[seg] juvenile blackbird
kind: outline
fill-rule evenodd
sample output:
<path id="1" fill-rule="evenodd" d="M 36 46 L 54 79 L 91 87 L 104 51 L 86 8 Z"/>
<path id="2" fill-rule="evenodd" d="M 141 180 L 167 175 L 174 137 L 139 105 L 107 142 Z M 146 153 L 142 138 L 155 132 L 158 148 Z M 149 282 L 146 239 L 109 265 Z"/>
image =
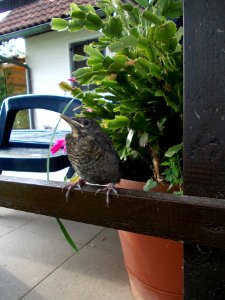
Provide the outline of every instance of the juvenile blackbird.
<path id="1" fill-rule="evenodd" d="M 84 117 L 69 117 L 65 115 L 60 116 L 71 126 L 72 132 L 66 135 L 66 146 L 68 158 L 76 173 L 80 176 L 80 180 L 76 184 L 79 188 L 86 180 L 88 183 L 100 185 L 106 185 L 106 187 L 102 189 L 98 189 L 97 192 L 103 190 L 107 191 L 106 202 L 107 206 L 109 203 L 109 196 L 111 191 L 117 195 L 117 192 L 113 186 L 120 181 L 119 158 L 110 138 L 104 133 L 99 125 L 95 120 Z M 75 186 L 73 185 L 68 190 L 68 192 Z"/>

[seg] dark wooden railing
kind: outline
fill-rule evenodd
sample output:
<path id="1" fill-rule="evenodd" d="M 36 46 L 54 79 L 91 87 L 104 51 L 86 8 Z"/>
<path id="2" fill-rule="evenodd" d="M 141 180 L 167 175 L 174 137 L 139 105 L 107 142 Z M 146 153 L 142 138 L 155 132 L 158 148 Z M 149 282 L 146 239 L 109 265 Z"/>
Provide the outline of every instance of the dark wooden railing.
<path id="1" fill-rule="evenodd" d="M 147 192 L 132 190 L 118 189 L 119 198 L 112 195 L 109 206 L 106 206 L 106 196 L 104 192 L 96 194 L 96 187 L 85 185 L 83 194 L 79 189 L 71 192 L 67 202 L 63 189 L 65 183 L 48 181 L 0 176 L 0 188 L 1 192 L 0 201 L 0 205 L 5 207 L 46 215 L 117 229 L 122 229 L 128 231 L 163 237 L 184 242 L 210 246 L 214 246 L 225 249 L 224 239 L 225 225 L 225 200 L 219 199 L 190 196 L 176 196 L 172 194 Z"/>
<path id="2" fill-rule="evenodd" d="M 78 191 L 71 194 L 68 203 L 65 199 L 65 195 L 62 191 L 63 183 L 50 182 L 15 178 L 0 177 L 0 205 L 16 209 L 99 225 L 108 227 L 164 237 L 184 242 L 184 299 L 193 300 L 224 299 L 225 293 L 225 159 L 225 1 L 217 0 L 184 0 L 184 26 L 185 30 L 184 47 L 184 86 L 185 90 L 184 113 L 184 191 L 187 196 L 180 197 L 168 194 L 152 193 L 146 193 L 138 191 L 119 190 L 119 198 L 113 196 L 109 207 L 105 207 L 105 195 L 100 193 L 95 196 L 95 192 L 92 187 L 86 187 L 83 194 Z"/>

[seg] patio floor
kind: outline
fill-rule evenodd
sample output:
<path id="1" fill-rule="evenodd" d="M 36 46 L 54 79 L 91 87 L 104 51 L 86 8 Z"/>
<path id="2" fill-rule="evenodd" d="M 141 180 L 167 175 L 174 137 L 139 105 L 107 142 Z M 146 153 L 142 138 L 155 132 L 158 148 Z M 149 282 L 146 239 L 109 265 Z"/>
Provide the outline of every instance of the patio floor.
<path id="1" fill-rule="evenodd" d="M 134 300 L 130 290 L 129 280 L 123 262 L 121 248 L 116 230 L 80 223 L 69 221 L 63 221 L 64 224 L 76 243 L 79 249 L 79 253 L 74 253 L 65 240 L 54 218 L 4 208 L 0 208 L 0 300 L 7 300 L 22 299 L 39 300 L 43 299 L 82 300 Z M 46 174 L 31 173 L 23 173 L 3 172 L 3 175 L 44 179 L 46 178 Z M 51 180 L 62 180 L 65 174 L 65 170 L 50 175 Z"/>

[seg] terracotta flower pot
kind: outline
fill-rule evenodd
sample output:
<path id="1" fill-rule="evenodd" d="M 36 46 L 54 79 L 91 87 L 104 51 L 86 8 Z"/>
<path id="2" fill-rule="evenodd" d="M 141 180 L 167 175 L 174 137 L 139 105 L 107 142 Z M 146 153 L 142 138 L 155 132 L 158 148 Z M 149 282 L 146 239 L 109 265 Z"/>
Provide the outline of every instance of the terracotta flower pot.
<path id="1" fill-rule="evenodd" d="M 128 273 L 132 291 L 136 299 L 141 300 L 179 300 L 183 299 L 183 246 L 181 242 L 177 242 L 170 240 L 149 236 L 122 231 L 119 231 L 119 235 L 122 247 L 125 263 Z M 118 187 L 133 189 L 143 189 L 144 182 L 134 182 L 127 180 L 122 180 Z M 166 192 L 166 187 L 157 187 L 154 191 Z"/>

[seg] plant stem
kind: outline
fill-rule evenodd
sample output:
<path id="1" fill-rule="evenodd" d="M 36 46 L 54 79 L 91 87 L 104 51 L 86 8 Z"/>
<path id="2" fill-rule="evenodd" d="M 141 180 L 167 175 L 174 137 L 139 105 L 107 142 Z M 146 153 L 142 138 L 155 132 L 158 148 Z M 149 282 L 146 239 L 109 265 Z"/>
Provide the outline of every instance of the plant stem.
<path id="1" fill-rule="evenodd" d="M 159 183 L 161 183 L 163 179 L 160 176 L 160 167 L 159 169 L 160 163 L 160 159 L 159 152 L 157 147 L 150 147 L 152 157 L 153 167 L 153 172 L 155 180 Z"/>

